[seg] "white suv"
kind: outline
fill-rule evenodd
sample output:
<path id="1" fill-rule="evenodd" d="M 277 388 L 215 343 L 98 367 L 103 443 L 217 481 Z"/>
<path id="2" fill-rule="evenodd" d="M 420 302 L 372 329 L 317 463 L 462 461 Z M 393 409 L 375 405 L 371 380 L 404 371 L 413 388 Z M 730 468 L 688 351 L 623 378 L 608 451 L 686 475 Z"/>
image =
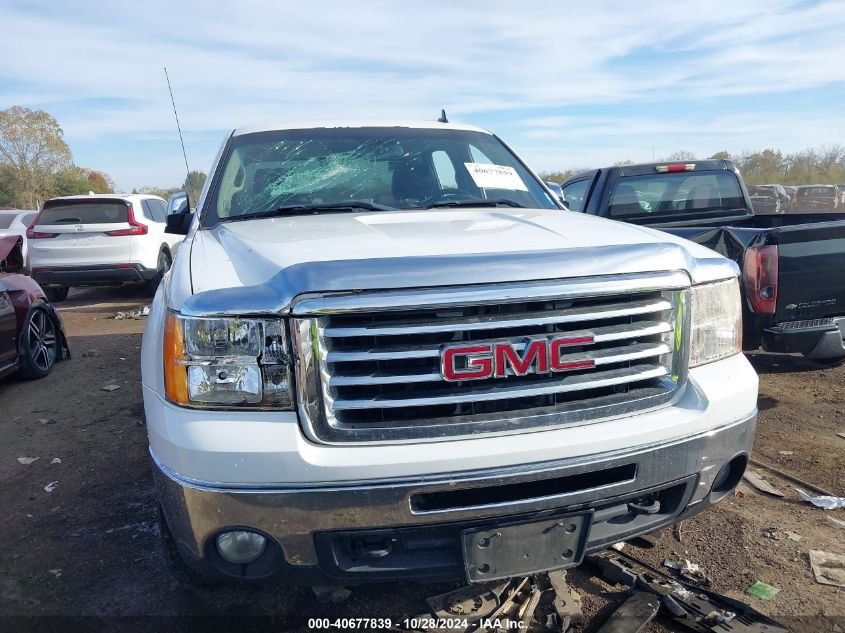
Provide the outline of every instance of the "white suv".
<path id="1" fill-rule="evenodd" d="M 171 266 L 175 249 L 182 240 L 180 236 L 165 233 L 167 205 L 163 199 L 149 195 L 102 194 L 55 198 L 47 201 L 27 231 L 33 277 L 44 289 L 51 301 L 65 300 L 70 286 L 87 285 L 115 285 L 127 283 L 147 283 L 153 292 L 164 274 Z"/>

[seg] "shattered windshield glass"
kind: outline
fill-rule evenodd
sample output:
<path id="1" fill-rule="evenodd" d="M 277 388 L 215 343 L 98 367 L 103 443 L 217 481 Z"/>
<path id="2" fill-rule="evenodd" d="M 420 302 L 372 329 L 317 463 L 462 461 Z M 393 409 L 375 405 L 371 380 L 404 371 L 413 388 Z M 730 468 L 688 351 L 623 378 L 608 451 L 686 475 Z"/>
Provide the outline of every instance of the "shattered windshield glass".
<path id="1" fill-rule="evenodd" d="M 540 184 L 500 141 L 491 135 L 479 132 L 450 129 L 384 128 L 327 128 L 265 132 L 236 136 L 226 159 L 209 213 L 221 220 L 298 209 L 299 205 L 349 209 L 413 209 L 466 204 L 474 206 L 505 206 L 536 208 L 558 208 Z"/>

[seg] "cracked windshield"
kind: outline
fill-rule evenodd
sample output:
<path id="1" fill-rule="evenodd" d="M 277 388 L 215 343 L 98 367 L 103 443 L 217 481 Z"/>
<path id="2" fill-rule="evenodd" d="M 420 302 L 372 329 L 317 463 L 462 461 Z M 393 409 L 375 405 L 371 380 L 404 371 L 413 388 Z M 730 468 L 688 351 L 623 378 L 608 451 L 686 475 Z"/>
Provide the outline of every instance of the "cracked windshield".
<path id="1" fill-rule="evenodd" d="M 383 210 L 462 206 L 501 206 L 535 208 L 557 208 L 536 178 L 492 135 L 474 131 L 413 130 L 397 128 L 358 128 L 323 130 L 297 130 L 237 136 L 225 165 L 216 202 L 217 217 L 222 220 L 288 211 L 294 212 L 303 206 L 315 211 L 321 208 Z"/>

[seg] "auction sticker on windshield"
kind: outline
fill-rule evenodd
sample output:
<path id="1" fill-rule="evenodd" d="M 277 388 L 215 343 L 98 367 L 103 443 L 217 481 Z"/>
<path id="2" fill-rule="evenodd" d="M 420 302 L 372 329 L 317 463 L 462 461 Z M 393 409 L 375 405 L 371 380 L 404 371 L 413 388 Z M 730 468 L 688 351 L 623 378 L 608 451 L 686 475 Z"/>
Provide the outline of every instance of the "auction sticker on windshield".
<path id="1" fill-rule="evenodd" d="M 512 190 L 528 191 L 527 187 L 513 167 L 490 164 L 465 163 L 465 166 L 477 186 L 481 188 L 503 189 Z"/>

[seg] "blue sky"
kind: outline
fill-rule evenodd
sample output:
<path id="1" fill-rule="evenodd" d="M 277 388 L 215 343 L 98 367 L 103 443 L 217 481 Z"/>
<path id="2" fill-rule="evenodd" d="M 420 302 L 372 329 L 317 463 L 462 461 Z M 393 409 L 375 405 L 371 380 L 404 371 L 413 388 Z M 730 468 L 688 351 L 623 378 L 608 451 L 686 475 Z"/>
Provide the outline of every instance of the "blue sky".
<path id="1" fill-rule="evenodd" d="M 123 190 L 142 185 L 171 186 L 183 182 L 184 166 L 162 68 L 168 66 L 183 128 L 191 168 L 207 170 L 227 129 L 264 121 L 433 119 L 444 106 L 452 120 L 489 127 L 502 136 L 537 170 L 597 166 L 623 160 L 652 160 L 684 148 L 704 157 L 723 149 L 735 152 L 773 147 L 787 151 L 845 142 L 845 3 L 774 0 L 656 2 L 440 2 L 330 2 L 314 3 L 241 0 L 224 4 L 191 0 L 106 3 L 83 0 L 55 2 L 0 0 L 0 108 L 17 105 L 49 110 L 61 123 L 78 165 L 107 171 Z"/>

